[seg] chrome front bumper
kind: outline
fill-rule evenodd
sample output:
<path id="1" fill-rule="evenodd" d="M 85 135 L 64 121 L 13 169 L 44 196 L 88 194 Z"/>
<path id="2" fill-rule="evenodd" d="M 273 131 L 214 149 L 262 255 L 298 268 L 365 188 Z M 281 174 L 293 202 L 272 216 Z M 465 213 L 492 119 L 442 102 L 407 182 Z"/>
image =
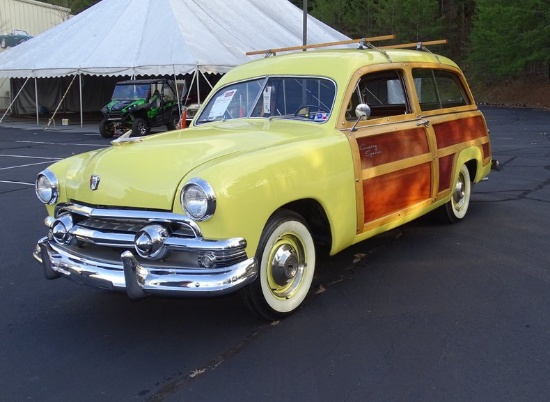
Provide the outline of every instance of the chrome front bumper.
<path id="1" fill-rule="evenodd" d="M 34 251 L 34 258 L 42 263 L 44 273 L 47 279 L 54 279 L 62 276 L 84 284 L 99 288 L 117 291 L 126 291 L 129 297 L 133 299 L 137 299 L 150 295 L 185 296 L 205 296 L 222 295 L 234 292 L 254 280 L 257 275 L 257 264 L 255 259 L 251 258 L 226 267 L 218 268 L 168 267 L 155 265 L 152 261 L 139 261 L 131 251 L 123 251 L 120 257 L 120 261 L 104 260 L 74 253 L 45 237 L 39 240 Z"/>

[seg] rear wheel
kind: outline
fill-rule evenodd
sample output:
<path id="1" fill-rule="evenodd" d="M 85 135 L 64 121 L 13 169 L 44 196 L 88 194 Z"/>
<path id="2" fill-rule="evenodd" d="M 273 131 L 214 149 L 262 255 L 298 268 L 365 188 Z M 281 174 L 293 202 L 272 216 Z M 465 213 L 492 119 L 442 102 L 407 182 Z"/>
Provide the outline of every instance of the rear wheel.
<path id="1" fill-rule="evenodd" d="M 150 129 L 150 128 L 145 119 L 141 118 L 135 118 L 132 123 L 132 135 L 135 136 L 143 136 L 148 134 Z"/>
<path id="2" fill-rule="evenodd" d="M 115 132 L 115 128 L 113 123 L 109 123 L 106 119 L 103 119 L 99 124 L 99 129 L 100 135 L 104 138 L 112 138 Z"/>
<path id="3" fill-rule="evenodd" d="M 172 113 L 170 120 L 167 124 L 167 128 L 169 131 L 177 129 L 179 125 L 180 119 L 177 113 Z"/>
<path id="4" fill-rule="evenodd" d="M 259 272 L 256 280 L 243 289 L 244 299 L 251 311 L 261 318 L 275 320 L 291 314 L 299 307 L 306 297 L 310 289 L 313 279 L 315 267 L 315 248 L 311 234 L 304 220 L 297 214 L 291 211 L 284 210 L 275 214 L 269 221 L 262 234 L 256 255 L 259 266 Z"/>
<path id="5" fill-rule="evenodd" d="M 467 212 L 471 194 L 471 185 L 470 176 L 467 166 L 463 165 L 460 170 L 457 178 L 452 188 L 451 198 L 444 206 L 444 217 L 446 217 L 449 222 L 454 223 L 461 221 L 465 216 Z"/>

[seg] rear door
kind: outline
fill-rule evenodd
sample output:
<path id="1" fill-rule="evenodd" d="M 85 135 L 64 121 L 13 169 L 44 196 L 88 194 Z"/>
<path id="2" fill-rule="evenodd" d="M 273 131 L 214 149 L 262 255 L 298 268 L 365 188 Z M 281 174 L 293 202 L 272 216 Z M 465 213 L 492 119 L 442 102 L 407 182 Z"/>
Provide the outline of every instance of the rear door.
<path id="1" fill-rule="evenodd" d="M 459 154 L 467 149 L 473 150 L 469 155 L 479 155 L 479 159 L 485 164 L 490 163 L 491 152 L 486 123 L 483 116 L 476 106 L 467 86 L 458 72 L 450 69 L 419 67 L 412 66 L 412 76 L 418 101 L 419 115 L 422 121 L 433 134 L 436 142 L 437 158 L 437 178 L 436 176 L 437 199 L 448 197 L 451 191 L 453 179 L 460 168 Z"/>

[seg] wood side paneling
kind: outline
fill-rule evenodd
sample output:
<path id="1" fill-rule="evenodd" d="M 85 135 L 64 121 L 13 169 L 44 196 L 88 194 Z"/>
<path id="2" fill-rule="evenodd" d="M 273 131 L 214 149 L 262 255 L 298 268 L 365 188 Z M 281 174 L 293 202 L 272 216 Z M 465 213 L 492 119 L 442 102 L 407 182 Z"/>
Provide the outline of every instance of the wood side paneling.
<path id="1" fill-rule="evenodd" d="M 399 210 L 423 201 L 430 198 L 431 182 L 431 165 L 429 162 L 419 165 L 379 176 L 363 181 L 364 207 L 365 212 L 364 217 L 365 223 L 379 218 Z"/>
<path id="2" fill-rule="evenodd" d="M 425 130 L 420 127 L 415 129 L 401 130 L 384 134 L 362 137 L 357 139 L 362 169 L 366 169 L 388 163 L 424 154 L 429 153 L 429 149 L 427 140 Z"/>
<path id="3" fill-rule="evenodd" d="M 484 120 L 481 116 L 473 116 L 466 118 L 458 119 L 434 124 L 433 126 L 436 138 L 438 150 L 444 148 L 464 142 L 477 139 L 485 136 L 486 132 Z"/>

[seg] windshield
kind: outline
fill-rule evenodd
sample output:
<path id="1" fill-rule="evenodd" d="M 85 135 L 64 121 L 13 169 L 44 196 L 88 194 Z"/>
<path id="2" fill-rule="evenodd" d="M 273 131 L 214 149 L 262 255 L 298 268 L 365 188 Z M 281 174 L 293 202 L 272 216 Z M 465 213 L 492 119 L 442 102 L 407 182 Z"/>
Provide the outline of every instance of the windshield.
<path id="1" fill-rule="evenodd" d="M 147 83 L 143 84 L 118 84 L 116 85 L 112 96 L 112 100 L 132 100 L 145 99 L 147 98 L 150 87 L 151 86 Z"/>
<path id="2" fill-rule="evenodd" d="M 197 120 L 197 124 L 220 120 L 226 120 L 244 117 L 274 117 L 290 119 L 304 119 L 321 123 L 327 121 L 332 111 L 336 91 L 336 87 L 333 81 L 320 77 L 264 77 L 257 79 L 231 84 L 218 90 L 205 106 Z"/>

